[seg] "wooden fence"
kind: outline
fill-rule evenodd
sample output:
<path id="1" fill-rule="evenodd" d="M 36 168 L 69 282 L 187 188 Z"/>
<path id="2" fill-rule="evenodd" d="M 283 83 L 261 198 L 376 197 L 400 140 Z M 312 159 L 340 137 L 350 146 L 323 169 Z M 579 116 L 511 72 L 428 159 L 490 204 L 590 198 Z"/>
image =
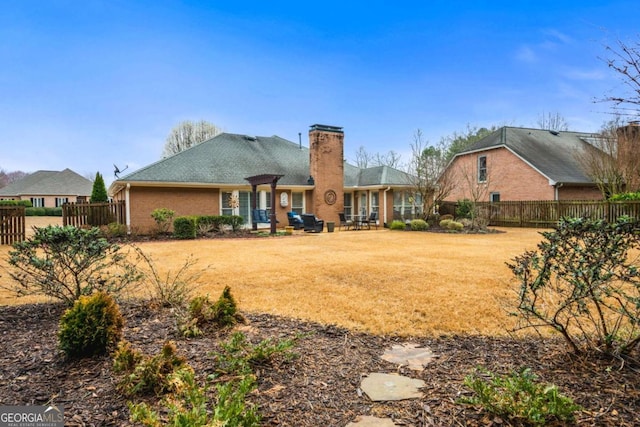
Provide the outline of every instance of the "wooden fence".
<path id="1" fill-rule="evenodd" d="M 125 201 L 118 202 L 104 203 L 67 203 L 62 206 L 63 226 L 70 225 L 78 227 L 85 226 L 99 226 L 114 223 L 125 224 Z"/>
<path id="2" fill-rule="evenodd" d="M 615 202 L 603 201 L 507 201 L 505 202 L 481 202 L 476 204 L 478 216 L 489 220 L 489 225 L 496 226 L 535 227 L 548 228 L 556 226 L 561 218 L 568 217 L 584 217 L 612 221 L 624 215 L 640 219 L 640 201 L 619 201 Z M 456 203 L 447 203 L 443 206 L 447 212 L 455 212 Z"/>
<path id="3" fill-rule="evenodd" d="M 12 245 L 13 243 L 25 240 L 26 233 L 25 216 L 25 206 L 0 206 L 0 245 Z"/>

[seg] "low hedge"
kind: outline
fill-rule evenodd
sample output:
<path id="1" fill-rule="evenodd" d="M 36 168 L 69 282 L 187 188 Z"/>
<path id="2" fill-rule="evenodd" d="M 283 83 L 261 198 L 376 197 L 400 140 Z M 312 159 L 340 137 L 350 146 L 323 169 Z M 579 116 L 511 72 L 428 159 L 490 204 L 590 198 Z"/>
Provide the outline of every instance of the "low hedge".
<path id="1" fill-rule="evenodd" d="M 0 206 L 23 206 L 28 208 L 33 206 L 30 200 L 0 200 Z"/>
<path id="2" fill-rule="evenodd" d="M 173 236 L 180 239 L 194 239 L 196 236 L 199 229 L 207 228 L 212 231 L 219 231 L 226 225 L 231 227 L 236 232 L 244 223 L 244 218 L 236 215 L 198 215 L 196 216 L 183 216 L 175 218 L 173 223 L 174 227 Z"/>
<path id="3" fill-rule="evenodd" d="M 37 208 L 29 207 L 25 209 L 25 216 L 62 216 L 62 207 L 52 208 L 47 208 L 39 207 Z"/>

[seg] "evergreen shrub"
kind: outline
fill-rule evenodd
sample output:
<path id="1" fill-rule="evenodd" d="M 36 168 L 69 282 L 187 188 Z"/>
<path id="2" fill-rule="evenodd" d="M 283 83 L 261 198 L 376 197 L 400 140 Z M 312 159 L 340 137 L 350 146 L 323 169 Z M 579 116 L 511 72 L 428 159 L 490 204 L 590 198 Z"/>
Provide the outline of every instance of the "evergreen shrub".
<path id="1" fill-rule="evenodd" d="M 69 357 L 74 357 L 78 358 L 104 354 L 121 339 L 124 320 L 116 303 L 111 296 L 103 292 L 98 292 L 90 296 L 83 296 L 78 299 L 71 308 L 67 310 L 61 318 L 58 335 L 59 345 L 62 351 Z"/>

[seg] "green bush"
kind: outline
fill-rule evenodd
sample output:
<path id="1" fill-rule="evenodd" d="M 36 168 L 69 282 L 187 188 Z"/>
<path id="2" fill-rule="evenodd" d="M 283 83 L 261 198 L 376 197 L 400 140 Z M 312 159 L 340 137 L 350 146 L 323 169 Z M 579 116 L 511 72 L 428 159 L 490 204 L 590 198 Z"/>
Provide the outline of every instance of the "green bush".
<path id="1" fill-rule="evenodd" d="M 428 223 L 422 219 L 415 219 L 411 221 L 410 226 L 412 231 L 426 231 L 429 227 Z"/>
<path id="2" fill-rule="evenodd" d="M 43 295 L 61 300 L 70 306 L 81 296 L 90 295 L 96 291 L 101 291 L 117 295 L 126 288 L 135 285 L 142 277 L 118 244 L 108 242 L 101 234 L 98 228 L 84 229 L 68 226 L 48 226 L 34 229 L 34 235 L 21 242 L 14 243 L 13 248 L 9 253 L 10 275 L 15 281 L 14 291 L 20 296 L 27 295 Z"/>
<path id="3" fill-rule="evenodd" d="M 555 385 L 544 385 L 536 382 L 537 378 L 528 368 L 507 376 L 498 376 L 484 369 L 478 369 L 472 374 L 465 377 L 464 384 L 476 393 L 472 397 L 460 399 L 460 403 L 479 405 L 490 413 L 507 417 L 514 421 L 523 421 L 532 425 L 544 425 L 554 422 L 571 422 L 575 420 L 575 412 L 582 409 L 569 398 L 561 394 Z"/>
<path id="4" fill-rule="evenodd" d="M 404 230 L 406 229 L 406 225 L 404 221 L 399 220 L 395 220 L 391 222 L 390 227 L 391 230 Z"/>
<path id="5" fill-rule="evenodd" d="M 229 326 L 237 323 L 242 318 L 237 311 L 237 304 L 231 293 L 230 287 L 226 286 L 216 303 L 212 303 L 208 295 L 195 297 L 191 302 L 189 306 L 189 313 L 192 319 L 196 319 L 198 325 L 205 325 L 211 323 L 221 326 Z"/>
<path id="6" fill-rule="evenodd" d="M 113 298 L 104 292 L 98 292 L 90 296 L 82 296 L 74 303 L 73 307 L 67 310 L 61 318 L 58 335 L 59 345 L 62 351 L 69 357 L 88 357 L 106 353 L 108 349 L 114 347 L 121 337 L 124 320 Z"/>
<path id="7" fill-rule="evenodd" d="M 196 235 L 196 217 L 192 216 L 183 216 L 177 217 L 174 221 L 174 230 L 173 234 L 175 238 L 182 239 L 195 239 Z"/>
<path id="8" fill-rule="evenodd" d="M 217 398 L 213 409 L 209 411 L 208 390 L 207 384 L 203 388 L 197 384 L 193 371 L 186 369 L 179 369 L 172 376 L 171 381 L 181 385 L 175 395 L 164 397 L 160 405 L 166 408 L 161 411 L 155 411 L 148 403 L 128 404 L 131 414 L 131 421 L 150 427 L 174 426 L 187 427 L 209 427 L 218 426 L 259 427 L 261 418 L 256 406 L 246 403 L 246 397 L 257 388 L 255 377 L 251 375 L 216 385 L 217 393 Z"/>
<path id="9" fill-rule="evenodd" d="M 544 238 L 539 244 L 537 251 L 527 251 L 507 264 L 519 282 L 519 300 L 515 315 L 518 319 L 518 328 L 549 329 L 558 332 L 575 352 L 594 351 L 599 354 L 605 353 L 618 357 L 627 355 L 639 346 L 640 340 L 640 273 L 637 256 L 640 246 L 639 234 L 640 222 L 625 217 L 611 223 L 600 220 L 580 218 L 563 218 L 556 230 L 541 233 Z"/>
<path id="10" fill-rule="evenodd" d="M 457 218 L 472 218 L 473 216 L 474 205 L 472 201 L 468 199 L 463 199 L 458 201 L 456 205 L 455 212 Z"/>
<path id="11" fill-rule="evenodd" d="M 196 226 L 200 235 L 204 234 L 208 232 L 217 232 L 221 230 L 223 226 L 227 223 L 226 216 L 218 215 L 204 215 L 202 216 L 198 216 L 196 222 Z"/>
<path id="12" fill-rule="evenodd" d="M 225 216 L 225 224 L 231 226 L 233 231 L 238 231 L 240 228 L 244 223 L 244 218 L 240 216 L 234 215 L 228 215 L 230 216 Z"/>
<path id="13" fill-rule="evenodd" d="M 445 219 L 440 221 L 439 225 L 443 228 L 452 231 L 460 231 L 464 229 L 464 225 L 462 223 L 454 221 L 450 219 Z"/>
<path id="14" fill-rule="evenodd" d="M 32 206 L 32 204 L 30 200 L 0 200 L 0 206 L 23 206 L 27 208 L 33 207 Z"/>
<path id="15" fill-rule="evenodd" d="M 616 194 L 610 197 L 608 201 L 631 201 L 640 200 L 640 192 L 630 192 L 626 193 L 622 193 Z"/>
<path id="16" fill-rule="evenodd" d="M 41 207 L 33 208 L 34 207 L 30 207 L 25 209 L 25 215 L 28 216 L 46 216 L 46 212 L 45 208 Z"/>
<path id="17" fill-rule="evenodd" d="M 174 342 L 168 341 L 163 346 L 160 353 L 154 356 L 146 356 L 131 348 L 129 343 L 121 342 L 114 356 L 114 372 L 122 375 L 118 383 L 118 389 L 128 396 L 153 394 L 158 395 L 175 391 L 180 388 L 171 378 L 179 370 L 192 370 L 184 357 L 178 355 Z"/>
<path id="18" fill-rule="evenodd" d="M 157 231 L 160 233 L 167 233 L 171 225 L 171 222 L 176 212 L 167 208 L 159 208 L 153 210 L 151 214 L 152 217 L 156 223 L 157 227 Z"/>
<path id="19" fill-rule="evenodd" d="M 295 340 L 283 340 L 275 343 L 270 340 L 264 340 L 256 345 L 251 344 L 243 333 L 237 332 L 227 341 L 220 344 L 221 351 L 212 354 L 214 360 L 213 373 L 207 379 L 205 386 L 198 386 L 192 369 L 179 368 L 167 376 L 169 384 L 176 384 L 174 393 L 163 398 L 160 405 L 162 409 L 157 410 L 147 403 L 129 404 L 132 421 L 151 427 L 160 427 L 166 425 L 190 427 L 225 426 L 257 427 L 261 424 L 257 406 L 247 402 L 247 397 L 258 387 L 254 367 L 274 361 L 276 356 L 281 355 L 288 359 L 294 356 L 290 351 Z M 210 405 L 209 398 L 213 393 L 208 392 L 208 387 L 213 381 L 216 385 L 215 402 Z M 132 365 L 131 361 L 136 359 L 136 355 L 125 355 L 121 364 L 125 366 Z"/>
<path id="20" fill-rule="evenodd" d="M 103 236 L 108 238 L 121 237 L 127 235 L 127 227 L 125 224 L 121 224 L 116 222 L 112 222 L 108 224 L 101 226 L 100 230 Z"/>
<path id="21" fill-rule="evenodd" d="M 44 208 L 45 210 L 45 216 L 62 216 L 62 207 L 53 207 L 49 208 Z"/>

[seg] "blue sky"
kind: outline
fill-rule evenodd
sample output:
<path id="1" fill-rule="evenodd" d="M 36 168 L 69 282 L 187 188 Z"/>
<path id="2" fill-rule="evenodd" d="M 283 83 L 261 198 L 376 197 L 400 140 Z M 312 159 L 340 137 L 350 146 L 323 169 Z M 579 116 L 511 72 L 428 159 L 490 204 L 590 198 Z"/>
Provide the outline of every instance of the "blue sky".
<path id="1" fill-rule="evenodd" d="M 0 11 L 0 167 L 8 171 L 61 170 L 68 167 L 86 176 L 101 172 L 109 183 L 113 178 L 113 164 L 133 170 L 158 160 L 170 129 L 182 120 L 209 120 L 227 132 L 266 136 L 277 135 L 297 143 L 299 131 L 306 146 L 309 126 L 318 123 L 345 127 L 345 156 L 351 161 L 360 145 L 373 153 L 394 150 L 408 160 L 413 134 L 419 127 L 430 143 L 470 126 L 510 125 L 535 127 L 542 113 L 560 113 L 575 131 L 596 131 L 609 116 L 609 104 L 593 102 L 609 93 L 623 94 L 625 87 L 600 58 L 607 58 L 606 46 L 638 39 L 637 1 L 445 1 L 289 2 L 66 0 L 3 0 Z"/>

